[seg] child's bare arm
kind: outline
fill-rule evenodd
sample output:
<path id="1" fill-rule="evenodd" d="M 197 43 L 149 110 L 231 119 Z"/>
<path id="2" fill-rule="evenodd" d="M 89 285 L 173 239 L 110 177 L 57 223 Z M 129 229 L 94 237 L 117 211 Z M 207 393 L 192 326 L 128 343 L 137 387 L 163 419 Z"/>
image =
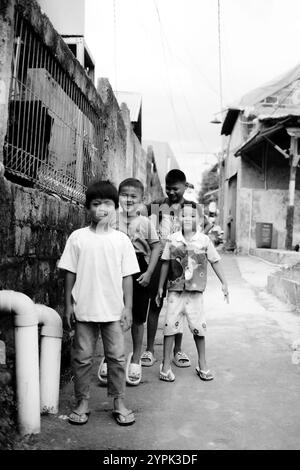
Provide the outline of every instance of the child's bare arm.
<path id="1" fill-rule="evenodd" d="M 169 269 L 169 260 L 163 260 L 161 269 L 159 282 L 158 291 L 156 298 L 156 303 L 158 306 L 160 305 L 163 293 L 163 288 L 165 281 L 166 281 Z"/>
<path id="2" fill-rule="evenodd" d="M 71 328 L 71 323 L 74 319 L 74 312 L 72 298 L 72 290 L 76 280 L 76 274 L 72 272 L 66 270 L 65 275 L 65 316 L 66 322 L 68 327 Z"/>
<path id="3" fill-rule="evenodd" d="M 221 282 L 222 284 L 222 290 L 224 294 L 224 298 L 229 304 L 229 295 L 227 282 L 221 265 L 219 260 L 216 262 L 211 264 L 212 267 L 217 276 Z"/>
<path id="4" fill-rule="evenodd" d="M 127 331 L 131 326 L 132 322 L 132 304 L 133 286 L 132 275 L 123 277 L 122 285 L 123 289 L 124 304 L 124 308 L 121 317 L 121 324 L 123 331 Z"/>
<path id="5" fill-rule="evenodd" d="M 151 278 L 152 275 L 156 265 L 159 259 L 161 250 L 161 245 L 159 241 L 150 245 L 151 253 L 148 268 L 146 272 L 141 274 L 137 280 L 143 287 L 149 285 Z"/>

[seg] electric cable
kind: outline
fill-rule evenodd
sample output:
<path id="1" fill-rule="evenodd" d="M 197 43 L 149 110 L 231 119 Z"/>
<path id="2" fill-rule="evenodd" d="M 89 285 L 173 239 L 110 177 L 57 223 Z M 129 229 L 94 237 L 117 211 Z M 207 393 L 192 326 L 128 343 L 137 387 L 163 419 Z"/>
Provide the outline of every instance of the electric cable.
<path id="1" fill-rule="evenodd" d="M 167 84 L 169 93 L 169 97 L 171 106 L 173 113 L 174 120 L 177 133 L 178 140 L 182 153 L 184 153 L 182 147 L 179 128 L 179 123 L 172 94 L 172 89 L 171 91 L 169 72 L 168 68 L 166 52 L 164 43 L 163 38 L 163 32 L 161 19 L 159 10 L 157 5 L 156 0 L 153 0 L 154 5 L 158 19 L 160 31 L 162 49 L 166 72 Z"/>
<path id="2" fill-rule="evenodd" d="M 114 62 L 115 88 L 116 92 L 118 90 L 117 83 L 117 23 L 116 0 L 113 0 L 113 22 L 114 42 Z"/>

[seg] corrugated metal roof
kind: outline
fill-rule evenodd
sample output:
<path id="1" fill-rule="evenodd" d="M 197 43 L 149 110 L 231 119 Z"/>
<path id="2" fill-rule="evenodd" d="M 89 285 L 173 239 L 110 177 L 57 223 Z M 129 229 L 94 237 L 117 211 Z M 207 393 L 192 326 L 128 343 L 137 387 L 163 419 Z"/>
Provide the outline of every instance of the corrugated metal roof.
<path id="1" fill-rule="evenodd" d="M 131 122 L 137 122 L 142 103 L 142 95 L 138 93 L 130 92 L 114 91 L 114 93 L 120 107 L 122 103 L 125 103 L 129 109 Z"/>
<path id="2" fill-rule="evenodd" d="M 248 108 L 250 108 L 276 93 L 280 90 L 286 87 L 295 81 L 300 78 L 300 63 L 298 65 L 261 86 L 253 90 L 242 96 L 242 98 L 229 106 L 222 127 L 221 134 L 226 135 L 230 135 L 232 131 L 239 113 L 240 111 L 244 111 Z M 259 119 L 266 119 L 270 117 L 282 118 L 288 115 L 299 115 L 299 111 L 290 109 L 285 112 L 275 104 L 274 107 L 270 107 L 269 111 L 259 115 Z"/>
<path id="3" fill-rule="evenodd" d="M 300 63 L 298 65 L 286 72 L 268 82 L 261 86 L 253 90 L 242 96 L 242 98 L 238 101 L 229 106 L 230 109 L 236 109 L 243 110 L 247 107 L 252 106 L 258 103 L 268 97 L 272 95 L 283 88 L 287 86 L 300 77 Z"/>

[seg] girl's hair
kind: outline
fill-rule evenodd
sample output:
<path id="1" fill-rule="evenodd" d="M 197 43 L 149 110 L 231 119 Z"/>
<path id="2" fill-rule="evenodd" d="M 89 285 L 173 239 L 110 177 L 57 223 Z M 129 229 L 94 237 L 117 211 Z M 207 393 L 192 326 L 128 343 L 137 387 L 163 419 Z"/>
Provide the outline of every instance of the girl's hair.
<path id="1" fill-rule="evenodd" d="M 193 201 L 183 201 L 185 202 L 181 203 L 181 206 L 180 206 L 182 210 L 187 206 L 187 207 L 191 207 L 192 209 L 196 209 L 197 212 L 200 217 L 202 218 L 204 214 L 203 211 L 203 205 L 199 203 L 197 203 Z"/>
<path id="2" fill-rule="evenodd" d="M 144 194 L 144 187 L 141 181 L 135 178 L 127 178 L 120 183 L 119 188 L 119 194 L 123 188 L 126 187 L 130 186 L 140 190 L 143 196 Z"/>
<path id="3" fill-rule="evenodd" d="M 90 208 L 90 204 L 93 199 L 108 199 L 113 201 L 117 210 L 119 205 L 118 198 L 118 192 L 115 186 L 111 182 L 107 180 L 108 181 L 97 181 L 90 184 L 87 189 L 86 194 L 86 198 L 85 205 L 88 210 Z"/>

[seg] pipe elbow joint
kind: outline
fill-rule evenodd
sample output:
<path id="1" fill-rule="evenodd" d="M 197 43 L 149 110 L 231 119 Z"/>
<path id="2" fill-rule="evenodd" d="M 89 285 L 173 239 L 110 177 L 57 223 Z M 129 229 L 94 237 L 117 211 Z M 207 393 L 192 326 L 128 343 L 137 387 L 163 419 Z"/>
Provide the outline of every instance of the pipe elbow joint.
<path id="1" fill-rule="evenodd" d="M 34 326 L 38 324 L 38 319 L 34 304 L 32 300 L 26 295 L 22 293 L 11 290 L 2 290 L 0 293 L 0 310 L 9 313 L 14 312 L 14 322 L 16 327 Z"/>
<path id="2" fill-rule="evenodd" d="M 41 332 L 41 336 L 45 336 L 58 338 L 62 338 L 63 334 L 62 321 L 60 315 L 53 309 L 44 305 L 40 304 L 35 304 L 35 308 L 37 313 L 38 321 L 39 324 L 42 324 Z"/>

